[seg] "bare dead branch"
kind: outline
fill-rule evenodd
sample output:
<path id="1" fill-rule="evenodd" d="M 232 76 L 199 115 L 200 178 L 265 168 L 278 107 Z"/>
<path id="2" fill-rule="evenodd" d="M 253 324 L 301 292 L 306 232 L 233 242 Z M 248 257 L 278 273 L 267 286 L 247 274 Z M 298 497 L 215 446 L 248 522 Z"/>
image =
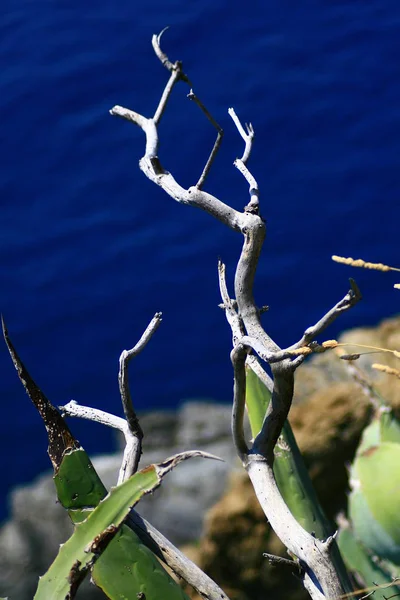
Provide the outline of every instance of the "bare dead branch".
<path id="1" fill-rule="evenodd" d="M 293 348 L 298 348 L 302 346 L 306 346 L 311 342 L 319 335 L 343 313 L 351 308 L 359 302 L 362 298 L 361 293 L 356 283 L 353 279 L 349 279 L 351 288 L 348 293 L 313 326 L 308 328 L 304 333 L 303 337 L 295 344 L 288 349 L 289 350 Z"/>
<path id="2" fill-rule="evenodd" d="M 161 313 L 156 313 L 138 342 L 132 349 L 123 351 L 120 356 L 119 365 L 120 365 L 118 379 L 122 403 L 128 427 L 130 433 L 129 440 L 125 449 L 123 463 L 121 467 L 118 483 L 122 483 L 137 471 L 138 466 L 141 454 L 141 448 L 143 436 L 143 432 L 140 426 L 139 421 L 135 412 L 129 388 L 128 371 L 128 365 L 129 361 L 140 353 L 149 341 L 161 323 Z"/>
<path id="3" fill-rule="evenodd" d="M 175 85 L 179 81 L 183 81 L 190 85 L 191 85 L 189 80 L 182 70 L 182 64 L 179 60 L 173 63 L 169 60 L 167 55 L 161 50 L 160 43 L 162 35 L 169 28 L 167 27 L 163 29 L 159 35 L 153 35 L 152 40 L 152 45 L 156 55 L 162 64 L 171 74 L 163 93 L 153 118 L 155 125 L 158 124 L 166 107 L 170 95 Z"/>
<path id="4" fill-rule="evenodd" d="M 229 108 L 228 112 L 235 124 L 241 136 L 245 142 L 245 148 L 242 158 L 234 160 L 234 165 L 241 173 L 249 184 L 250 203 L 245 207 L 245 211 L 258 214 L 259 208 L 259 190 L 257 182 L 254 176 L 250 172 L 246 165 L 250 155 L 254 138 L 254 130 L 251 124 L 246 124 L 246 132 L 244 129 L 240 121 L 233 108 Z"/>
<path id="5" fill-rule="evenodd" d="M 205 166 L 201 175 L 196 185 L 196 189 L 201 189 L 210 170 L 219 149 L 223 138 L 223 130 L 205 106 L 200 100 L 194 93 L 191 89 L 187 97 L 196 103 L 217 131 L 217 137 L 210 155 Z"/>
<path id="6" fill-rule="evenodd" d="M 249 158 L 251 153 L 254 136 L 254 130 L 251 123 L 245 124 L 246 130 L 243 127 L 233 108 L 229 108 L 228 113 L 231 117 L 235 124 L 242 138 L 245 142 L 245 149 L 243 154 L 240 160 L 242 163 L 246 164 Z"/>
<path id="7" fill-rule="evenodd" d="M 252 212 L 257 214 L 259 209 L 259 191 L 257 182 L 244 163 L 239 159 L 234 160 L 234 165 L 244 177 L 249 184 L 249 188 L 250 202 L 244 209 L 248 212 Z"/>
<path id="8" fill-rule="evenodd" d="M 117 484 L 121 483 L 127 479 L 127 473 L 129 473 L 138 460 L 137 455 L 140 458 L 138 447 L 138 439 L 136 435 L 132 433 L 126 420 L 106 412 L 93 408 L 80 405 L 72 399 L 67 405 L 58 407 L 62 413 L 62 416 L 66 416 L 78 418 L 83 418 L 118 430 L 123 433 L 125 440 L 125 444 L 122 461 L 119 473 Z"/>
<path id="9" fill-rule="evenodd" d="M 382 406 L 383 400 L 374 387 L 362 369 L 361 369 L 352 362 L 345 361 L 346 369 L 349 373 L 352 378 L 358 385 L 364 394 L 368 399 L 370 404 L 374 410 L 378 410 Z M 342 349 L 338 348 L 336 351 L 340 358 Z"/>
<path id="10" fill-rule="evenodd" d="M 301 568 L 298 562 L 293 560 L 287 559 L 282 557 L 267 553 L 263 553 L 263 557 L 265 557 L 271 565 L 278 567 L 285 567 L 294 571 L 300 571 Z"/>
<path id="11" fill-rule="evenodd" d="M 167 55 L 162 51 L 160 44 L 162 35 L 170 28 L 167 26 L 162 30 L 160 34 L 154 34 L 152 37 L 152 43 L 153 49 L 157 57 L 166 69 L 171 72 L 179 68 L 181 68 L 182 64 L 179 60 L 173 63 L 169 60 Z M 181 79 L 185 82 L 192 87 L 191 83 L 187 75 L 182 72 L 181 75 Z"/>
<path id="12" fill-rule="evenodd" d="M 181 78 L 181 72 L 179 66 L 172 71 L 169 79 L 167 83 L 154 115 L 153 120 L 156 125 L 160 122 L 162 116 L 165 110 L 168 100 L 175 85 Z"/>
<path id="13" fill-rule="evenodd" d="M 129 388 L 128 375 L 128 365 L 129 361 L 140 353 L 147 344 L 161 323 L 162 318 L 162 313 L 159 312 L 155 314 L 151 321 L 138 342 L 132 349 L 123 351 L 120 356 L 119 363 L 120 367 L 118 376 L 121 398 L 126 419 L 129 427 L 132 432 L 143 436 L 136 414 L 134 410 Z"/>
<path id="14" fill-rule="evenodd" d="M 223 303 L 220 305 L 224 310 L 228 322 L 231 327 L 233 338 L 233 347 L 237 345 L 239 339 L 246 335 L 243 324 L 234 306 L 234 302 L 229 295 L 226 282 L 226 269 L 225 264 L 220 261 L 218 263 L 218 273 L 220 292 Z"/>
<path id="15" fill-rule="evenodd" d="M 154 34 L 152 37 L 152 43 L 153 49 L 157 57 L 163 65 L 168 71 L 172 72 L 174 68 L 174 64 L 169 61 L 168 57 L 161 49 L 160 44 L 162 35 L 170 28 L 167 25 L 158 35 Z"/>
<path id="16" fill-rule="evenodd" d="M 58 407 L 63 417 L 67 416 L 68 417 L 81 418 L 89 420 L 118 430 L 125 434 L 128 430 L 128 426 L 125 419 L 101 410 L 81 405 L 73 399 L 68 404 Z"/>
<path id="17" fill-rule="evenodd" d="M 247 350 L 244 345 L 239 344 L 231 351 L 231 360 L 233 365 L 234 375 L 234 384 L 233 399 L 232 418 L 231 425 L 234 444 L 238 455 L 243 464 L 246 464 L 249 449 L 245 440 L 243 424 L 245 411 L 246 386 L 245 362 L 247 354 Z"/>
<path id="18" fill-rule="evenodd" d="M 87 419 L 120 430 L 123 434 L 125 438 L 125 445 L 122 463 L 119 471 L 118 484 L 122 483 L 137 471 L 142 449 L 143 432 L 140 426 L 139 421 L 135 412 L 129 388 L 128 371 L 128 364 L 131 359 L 139 354 L 149 341 L 161 323 L 161 313 L 156 313 L 138 342 L 132 349 L 123 351 L 120 356 L 119 365 L 120 365 L 118 379 L 122 403 L 126 419 L 121 418 L 106 412 L 96 409 L 79 405 L 76 401 L 72 401 L 66 405 L 60 408 L 64 415 Z"/>

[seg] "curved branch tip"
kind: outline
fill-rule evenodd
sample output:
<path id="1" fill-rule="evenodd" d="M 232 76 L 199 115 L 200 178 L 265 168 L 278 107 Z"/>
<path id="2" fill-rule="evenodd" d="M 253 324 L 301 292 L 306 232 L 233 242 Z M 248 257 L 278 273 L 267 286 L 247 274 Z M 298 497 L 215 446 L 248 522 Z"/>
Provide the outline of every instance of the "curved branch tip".
<path id="1" fill-rule="evenodd" d="M 158 45 L 160 46 L 160 43 L 162 35 L 171 27 L 169 26 L 167 26 L 162 29 L 162 31 L 158 34 L 159 35 L 155 34 L 156 36 Z"/>

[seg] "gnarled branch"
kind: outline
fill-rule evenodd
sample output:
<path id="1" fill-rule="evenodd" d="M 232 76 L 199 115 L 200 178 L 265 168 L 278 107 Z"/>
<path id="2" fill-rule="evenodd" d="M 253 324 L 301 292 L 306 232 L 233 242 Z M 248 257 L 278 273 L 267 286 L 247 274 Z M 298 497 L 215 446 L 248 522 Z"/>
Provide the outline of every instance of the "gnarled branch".
<path id="1" fill-rule="evenodd" d="M 312 342 L 315 337 L 342 312 L 355 304 L 360 296 L 352 284 L 352 291 L 313 327 L 308 329 L 301 340 L 288 349 L 282 351 L 261 326 L 260 313 L 253 298 L 253 284 L 259 257 L 265 237 L 265 223 L 259 213 L 259 190 L 256 180 L 247 167 L 255 131 L 250 124 L 245 130 L 233 109 L 228 110 L 245 144 L 243 156 L 234 163 L 249 184 L 250 200 L 242 213 L 201 189 L 220 142 L 218 138 L 198 184 L 184 189 L 163 166 L 157 154 L 158 146 L 158 135 L 157 126 L 173 87 L 180 80 L 190 83 L 179 62 L 172 63 L 161 49 L 159 36 L 153 36 L 153 47 L 157 56 L 171 74 L 154 117 L 149 119 L 130 110 L 117 106 L 111 109 L 110 113 L 130 120 L 140 127 L 146 135 L 146 151 L 139 163 L 140 168 L 149 179 L 158 185 L 177 202 L 200 208 L 232 229 L 243 234 L 244 240 L 241 254 L 237 265 L 234 284 L 236 301 L 231 300 L 226 287 L 224 266 L 220 263 L 219 270 L 220 287 L 225 313 L 232 330 L 234 348 L 231 355 L 235 379 L 232 421 L 233 436 L 237 451 L 249 475 L 261 505 L 271 525 L 288 549 L 300 560 L 305 586 L 314 599 L 327 598 L 337 600 L 346 591 L 331 560 L 332 540 L 319 540 L 305 530 L 292 515 L 279 492 L 273 473 L 273 450 L 289 411 L 293 396 L 294 370 L 304 361 L 304 355 L 293 351 Z M 251 448 L 247 446 L 243 432 L 243 421 L 245 397 L 245 364 L 246 360 L 272 392 L 272 398 L 266 413 L 262 429 Z M 270 364 L 273 380 L 269 378 L 254 355 L 253 351 Z M 220 133 L 220 128 L 192 91 L 189 97 L 193 98 Z"/>

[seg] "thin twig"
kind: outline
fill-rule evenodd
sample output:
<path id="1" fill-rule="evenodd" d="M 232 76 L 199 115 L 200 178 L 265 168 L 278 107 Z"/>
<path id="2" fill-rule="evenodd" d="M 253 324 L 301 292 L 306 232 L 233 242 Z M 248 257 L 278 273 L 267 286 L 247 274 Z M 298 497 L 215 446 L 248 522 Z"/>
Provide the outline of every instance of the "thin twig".
<path id="1" fill-rule="evenodd" d="M 194 93 L 192 89 L 191 89 L 187 97 L 194 102 L 202 111 L 213 126 L 217 131 L 217 137 L 210 155 L 205 166 L 201 175 L 195 187 L 200 190 L 203 186 L 207 176 L 211 168 L 218 151 L 222 142 L 224 132 L 223 130 L 205 106 L 201 101 Z"/>
<path id="2" fill-rule="evenodd" d="M 68 404 L 58 407 L 63 417 L 67 416 L 68 417 L 82 418 L 119 430 L 126 436 L 126 433 L 129 432 L 128 426 L 126 420 L 122 418 L 99 409 L 84 406 L 79 404 L 75 400 L 71 400 Z"/>
<path id="3" fill-rule="evenodd" d="M 360 388 L 368 400 L 373 409 L 376 410 L 384 404 L 384 400 L 378 393 L 374 387 L 369 380 L 365 373 L 357 366 L 352 362 L 345 361 L 346 369 L 349 373 L 352 378 Z M 340 357 L 343 352 L 342 348 L 338 348 L 335 352 Z"/>
<path id="4" fill-rule="evenodd" d="M 175 85 L 181 78 L 181 71 L 179 67 L 173 70 L 167 83 L 154 115 L 153 120 L 156 125 L 158 125 L 165 110 L 168 100 Z"/>
<path id="5" fill-rule="evenodd" d="M 289 350 L 306 346 L 316 338 L 319 335 L 344 312 L 350 309 L 362 299 L 361 293 L 356 283 L 353 279 L 349 279 L 351 288 L 348 293 L 313 326 L 308 328 L 304 333 L 303 337 L 297 343 L 287 349 Z"/>
<path id="6" fill-rule="evenodd" d="M 167 55 L 162 51 L 160 44 L 161 38 L 164 33 L 170 28 L 167 26 L 158 34 L 153 34 L 152 39 L 152 43 L 153 49 L 157 57 L 166 69 L 171 72 L 174 68 L 174 64 L 169 60 Z"/>
<path id="7" fill-rule="evenodd" d="M 245 440 L 243 424 L 245 411 L 246 387 L 245 361 L 247 354 L 247 348 L 239 343 L 231 352 L 231 357 L 234 373 L 234 383 L 233 402 L 231 426 L 232 430 L 233 441 L 238 455 L 243 464 L 245 465 L 249 450 Z"/>
<path id="8" fill-rule="evenodd" d="M 153 49 L 157 57 L 166 69 L 171 72 L 177 68 L 177 66 L 181 67 L 183 65 L 179 60 L 173 63 L 169 60 L 167 55 L 162 51 L 160 44 L 161 38 L 164 33 L 170 28 L 167 25 L 158 35 L 153 33 L 152 39 L 152 43 Z M 192 87 L 189 78 L 182 71 L 181 76 L 181 80 L 185 81 L 189 85 Z"/>
<path id="9" fill-rule="evenodd" d="M 301 568 L 298 562 L 293 560 L 287 559 L 286 558 L 267 553 L 263 553 L 263 557 L 265 557 L 271 565 L 278 567 L 284 567 L 294 570 L 300 571 Z"/>
<path id="10" fill-rule="evenodd" d="M 242 157 L 234 161 L 234 165 L 241 173 L 249 184 L 250 203 L 245 207 L 245 211 L 258 214 L 259 208 L 259 191 L 258 184 L 254 176 L 250 172 L 246 165 L 251 153 L 254 136 L 254 130 L 251 124 L 252 123 L 246 124 L 246 132 L 244 129 L 240 121 L 233 108 L 229 108 L 228 112 L 235 124 L 241 136 L 245 142 L 245 148 Z"/>
<path id="11" fill-rule="evenodd" d="M 254 136 L 254 130 L 251 123 L 246 124 L 246 132 L 243 127 L 234 109 L 232 107 L 228 109 L 228 113 L 231 117 L 235 124 L 242 138 L 245 142 L 245 149 L 241 158 L 242 163 L 246 164 L 249 158 L 251 153 Z"/>
<path id="12" fill-rule="evenodd" d="M 229 295 L 226 282 L 226 269 L 225 264 L 220 261 L 218 263 L 218 273 L 220 293 L 223 302 L 221 306 L 224 310 L 228 322 L 231 327 L 233 338 L 233 346 L 235 347 L 240 339 L 245 335 L 245 330 L 242 322 L 234 306 L 234 301 L 232 301 Z"/>
<path id="13" fill-rule="evenodd" d="M 156 313 L 138 342 L 131 350 L 125 350 L 121 353 L 119 361 L 120 368 L 118 378 L 121 398 L 126 420 L 106 412 L 96 409 L 79 405 L 76 401 L 72 401 L 65 406 L 60 407 L 64 415 L 75 417 L 83 418 L 109 426 L 118 429 L 124 434 L 125 440 L 125 445 L 122 463 L 119 471 L 118 484 L 122 483 L 137 471 L 140 458 L 143 435 L 137 416 L 135 412 L 129 388 L 128 373 L 128 364 L 131 359 L 139 354 L 149 341 L 161 323 L 161 313 Z"/>
<path id="14" fill-rule="evenodd" d="M 156 313 L 138 342 L 131 350 L 125 350 L 120 354 L 119 365 L 120 365 L 118 379 L 122 403 L 129 430 L 131 434 L 130 439 L 129 449 L 125 451 L 123 464 L 121 467 L 118 483 L 121 483 L 135 473 L 138 467 L 141 453 L 141 443 L 144 436 L 134 409 L 129 387 L 128 374 L 128 365 L 129 361 L 140 353 L 149 341 L 161 323 L 161 313 Z"/>
<path id="15" fill-rule="evenodd" d="M 165 109 L 171 93 L 175 85 L 179 81 L 184 81 L 190 85 L 190 82 L 182 69 L 182 64 L 179 60 L 173 63 L 169 60 L 167 55 L 161 50 L 160 42 L 163 34 L 169 27 L 165 27 L 158 35 L 154 34 L 152 37 L 152 45 L 157 57 L 163 65 L 171 74 L 169 79 L 165 87 L 157 108 L 153 118 L 154 125 L 158 125 L 160 121 Z"/>
<path id="16" fill-rule="evenodd" d="M 125 440 L 125 446 L 117 483 L 118 485 L 127 479 L 132 471 L 138 463 L 140 457 L 138 439 L 137 435 L 131 432 L 126 420 L 101 410 L 80 405 L 76 401 L 72 400 L 66 405 L 58 408 L 62 412 L 62 416 L 66 416 L 86 419 L 95 422 L 117 429 L 123 433 Z"/>

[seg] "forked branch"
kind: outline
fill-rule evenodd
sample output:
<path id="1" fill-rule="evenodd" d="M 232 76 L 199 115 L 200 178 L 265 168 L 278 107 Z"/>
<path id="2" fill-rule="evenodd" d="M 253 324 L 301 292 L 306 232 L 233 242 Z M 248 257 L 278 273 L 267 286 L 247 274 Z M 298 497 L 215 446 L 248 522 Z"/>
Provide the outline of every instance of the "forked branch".
<path id="1" fill-rule="evenodd" d="M 133 405 L 129 387 L 128 374 L 128 364 L 130 360 L 141 352 L 158 328 L 161 322 L 161 313 L 156 313 L 136 345 L 131 350 L 125 350 L 121 353 L 119 362 L 120 366 L 118 378 L 122 404 L 125 415 L 125 419 L 97 409 L 80 405 L 73 400 L 66 405 L 59 408 L 64 416 L 83 418 L 120 430 L 125 438 L 125 445 L 122 462 L 118 478 L 118 485 L 122 483 L 137 471 L 142 450 L 143 433 Z"/>
<path id="2" fill-rule="evenodd" d="M 130 435 L 129 441 L 126 445 L 123 462 L 118 483 L 122 483 L 137 471 L 142 450 L 142 446 L 143 432 L 134 409 L 129 387 L 128 372 L 128 364 L 131 359 L 138 355 L 149 341 L 161 323 L 161 313 L 156 313 L 138 342 L 131 350 L 124 350 L 121 354 L 119 362 L 120 365 L 118 379 L 121 398 L 126 420 Z"/>

